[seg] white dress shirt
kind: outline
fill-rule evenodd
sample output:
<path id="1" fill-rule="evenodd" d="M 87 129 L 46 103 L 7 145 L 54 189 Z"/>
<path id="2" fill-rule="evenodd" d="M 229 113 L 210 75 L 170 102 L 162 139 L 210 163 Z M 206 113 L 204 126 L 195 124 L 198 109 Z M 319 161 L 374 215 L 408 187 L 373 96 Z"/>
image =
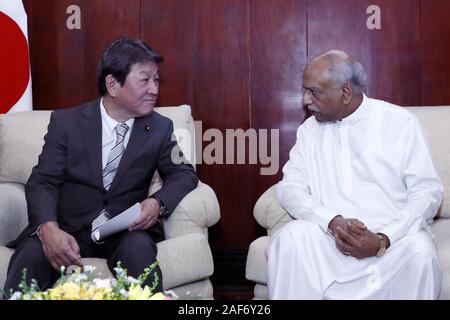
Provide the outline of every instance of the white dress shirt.
<path id="1" fill-rule="evenodd" d="M 328 224 L 337 214 L 347 218 L 358 218 L 372 231 L 387 234 L 392 244 L 410 232 L 417 232 L 423 229 L 429 230 L 429 224 L 436 213 L 442 201 L 443 186 L 434 169 L 427 141 L 417 118 L 406 109 L 378 100 L 367 98 L 365 95 L 361 106 L 352 114 L 343 120 L 331 123 L 318 123 L 314 116 L 307 119 L 297 132 L 297 141 L 290 153 L 290 158 L 283 169 L 283 180 L 277 185 L 277 195 L 281 204 L 294 218 L 308 220 L 319 225 L 324 232 L 328 232 Z"/>
<path id="2" fill-rule="evenodd" d="M 113 119 L 107 112 L 104 106 L 102 97 L 100 104 L 100 108 L 102 124 L 102 171 L 106 166 L 109 155 L 113 146 L 115 145 L 117 136 L 115 127 L 120 123 Z M 128 125 L 129 129 L 126 134 L 124 140 L 124 147 L 126 148 L 129 141 L 135 119 L 131 118 L 124 123 Z"/>

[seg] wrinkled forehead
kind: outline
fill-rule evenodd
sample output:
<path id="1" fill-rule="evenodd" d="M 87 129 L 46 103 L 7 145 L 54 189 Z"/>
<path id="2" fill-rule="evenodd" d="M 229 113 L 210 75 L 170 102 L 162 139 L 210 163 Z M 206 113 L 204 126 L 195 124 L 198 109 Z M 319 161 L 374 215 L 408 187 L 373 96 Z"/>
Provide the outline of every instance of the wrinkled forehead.
<path id="1" fill-rule="evenodd" d="M 155 62 L 151 61 L 147 61 L 143 62 L 140 62 L 133 64 L 130 70 L 130 73 L 139 74 L 144 74 L 153 76 L 159 73 L 159 68 L 157 64 Z"/>

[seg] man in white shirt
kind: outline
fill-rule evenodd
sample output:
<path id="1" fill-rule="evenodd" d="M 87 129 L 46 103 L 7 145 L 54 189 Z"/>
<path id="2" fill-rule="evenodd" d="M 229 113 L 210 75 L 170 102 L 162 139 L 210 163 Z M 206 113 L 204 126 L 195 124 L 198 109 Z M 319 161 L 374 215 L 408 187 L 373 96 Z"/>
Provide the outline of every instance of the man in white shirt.
<path id="1" fill-rule="evenodd" d="M 417 119 L 407 110 L 383 101 L 368 98 L 363 92 L 366 76 L 361 64 L 343 51 L 333 50 L 316 57 L 306 68 L 303 77 L 303 104 L 312 115 L 298 129 L 296 143 L 290 153 L 290 158 L 283 169 L 283 180 L 277 185 L 277 197 L 282 206 L 296 219 L 274 234 L 268 247 L 268 289 L 270 299 L 436 299 L 440 294 L 441 272 L 438 258 L 430 232 L 430 224 L 442 201 L 443 186 L 434 169 L 427 141 Z"/>

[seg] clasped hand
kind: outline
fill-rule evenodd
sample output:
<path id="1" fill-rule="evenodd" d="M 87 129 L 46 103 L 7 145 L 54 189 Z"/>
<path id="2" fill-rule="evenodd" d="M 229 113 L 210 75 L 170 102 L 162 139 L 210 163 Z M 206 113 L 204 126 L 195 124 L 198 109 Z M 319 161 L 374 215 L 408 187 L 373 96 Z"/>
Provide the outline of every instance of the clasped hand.
<path id="1" fill-rule="evenodd" d="M 380 242 L 377 234 L 370 231 L 362 222 L 357 219 L 348 219 L 338 216 L 333 219 L 330 223 L 330 229 L 334 236 L 337 248 L 345 255 L 349 255 L 359 259 L 375 256 L 380 246 Z"/>

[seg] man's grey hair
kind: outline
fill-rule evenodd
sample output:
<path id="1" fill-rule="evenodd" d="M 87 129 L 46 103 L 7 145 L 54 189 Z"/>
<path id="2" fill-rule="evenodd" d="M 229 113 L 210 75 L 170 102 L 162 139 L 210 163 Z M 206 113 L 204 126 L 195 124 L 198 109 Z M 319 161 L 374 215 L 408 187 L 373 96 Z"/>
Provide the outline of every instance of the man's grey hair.
<path id="1" fill-rule="evenodd" d="M 328 76 L 330 80 L 337 84 L 343 85 L 346 83 L 350 82 L 357 91 L 363 91 L 365 87 L 367 79 L 367 76 L 361 63 L 354 61 L 344 61 L 331 66 L 328 70 Z"/>
<path id="2" fill-rule="evenodd" d="M 362 92 L 365 88 L 367 79 L 367 75 L 361 63 L 355 60 L 349 55 L 343 51 L 337 50 L 331 50 L 321 55 L 313 60 L 313 62 L 317 60 L 322 58 L 326 59 L 329 63 L 329 67 L 325 72 L 327 73 L 326 77 L 332 82 L 342 86 L 346 83 L 351 83 L 357 92 Z"/>

